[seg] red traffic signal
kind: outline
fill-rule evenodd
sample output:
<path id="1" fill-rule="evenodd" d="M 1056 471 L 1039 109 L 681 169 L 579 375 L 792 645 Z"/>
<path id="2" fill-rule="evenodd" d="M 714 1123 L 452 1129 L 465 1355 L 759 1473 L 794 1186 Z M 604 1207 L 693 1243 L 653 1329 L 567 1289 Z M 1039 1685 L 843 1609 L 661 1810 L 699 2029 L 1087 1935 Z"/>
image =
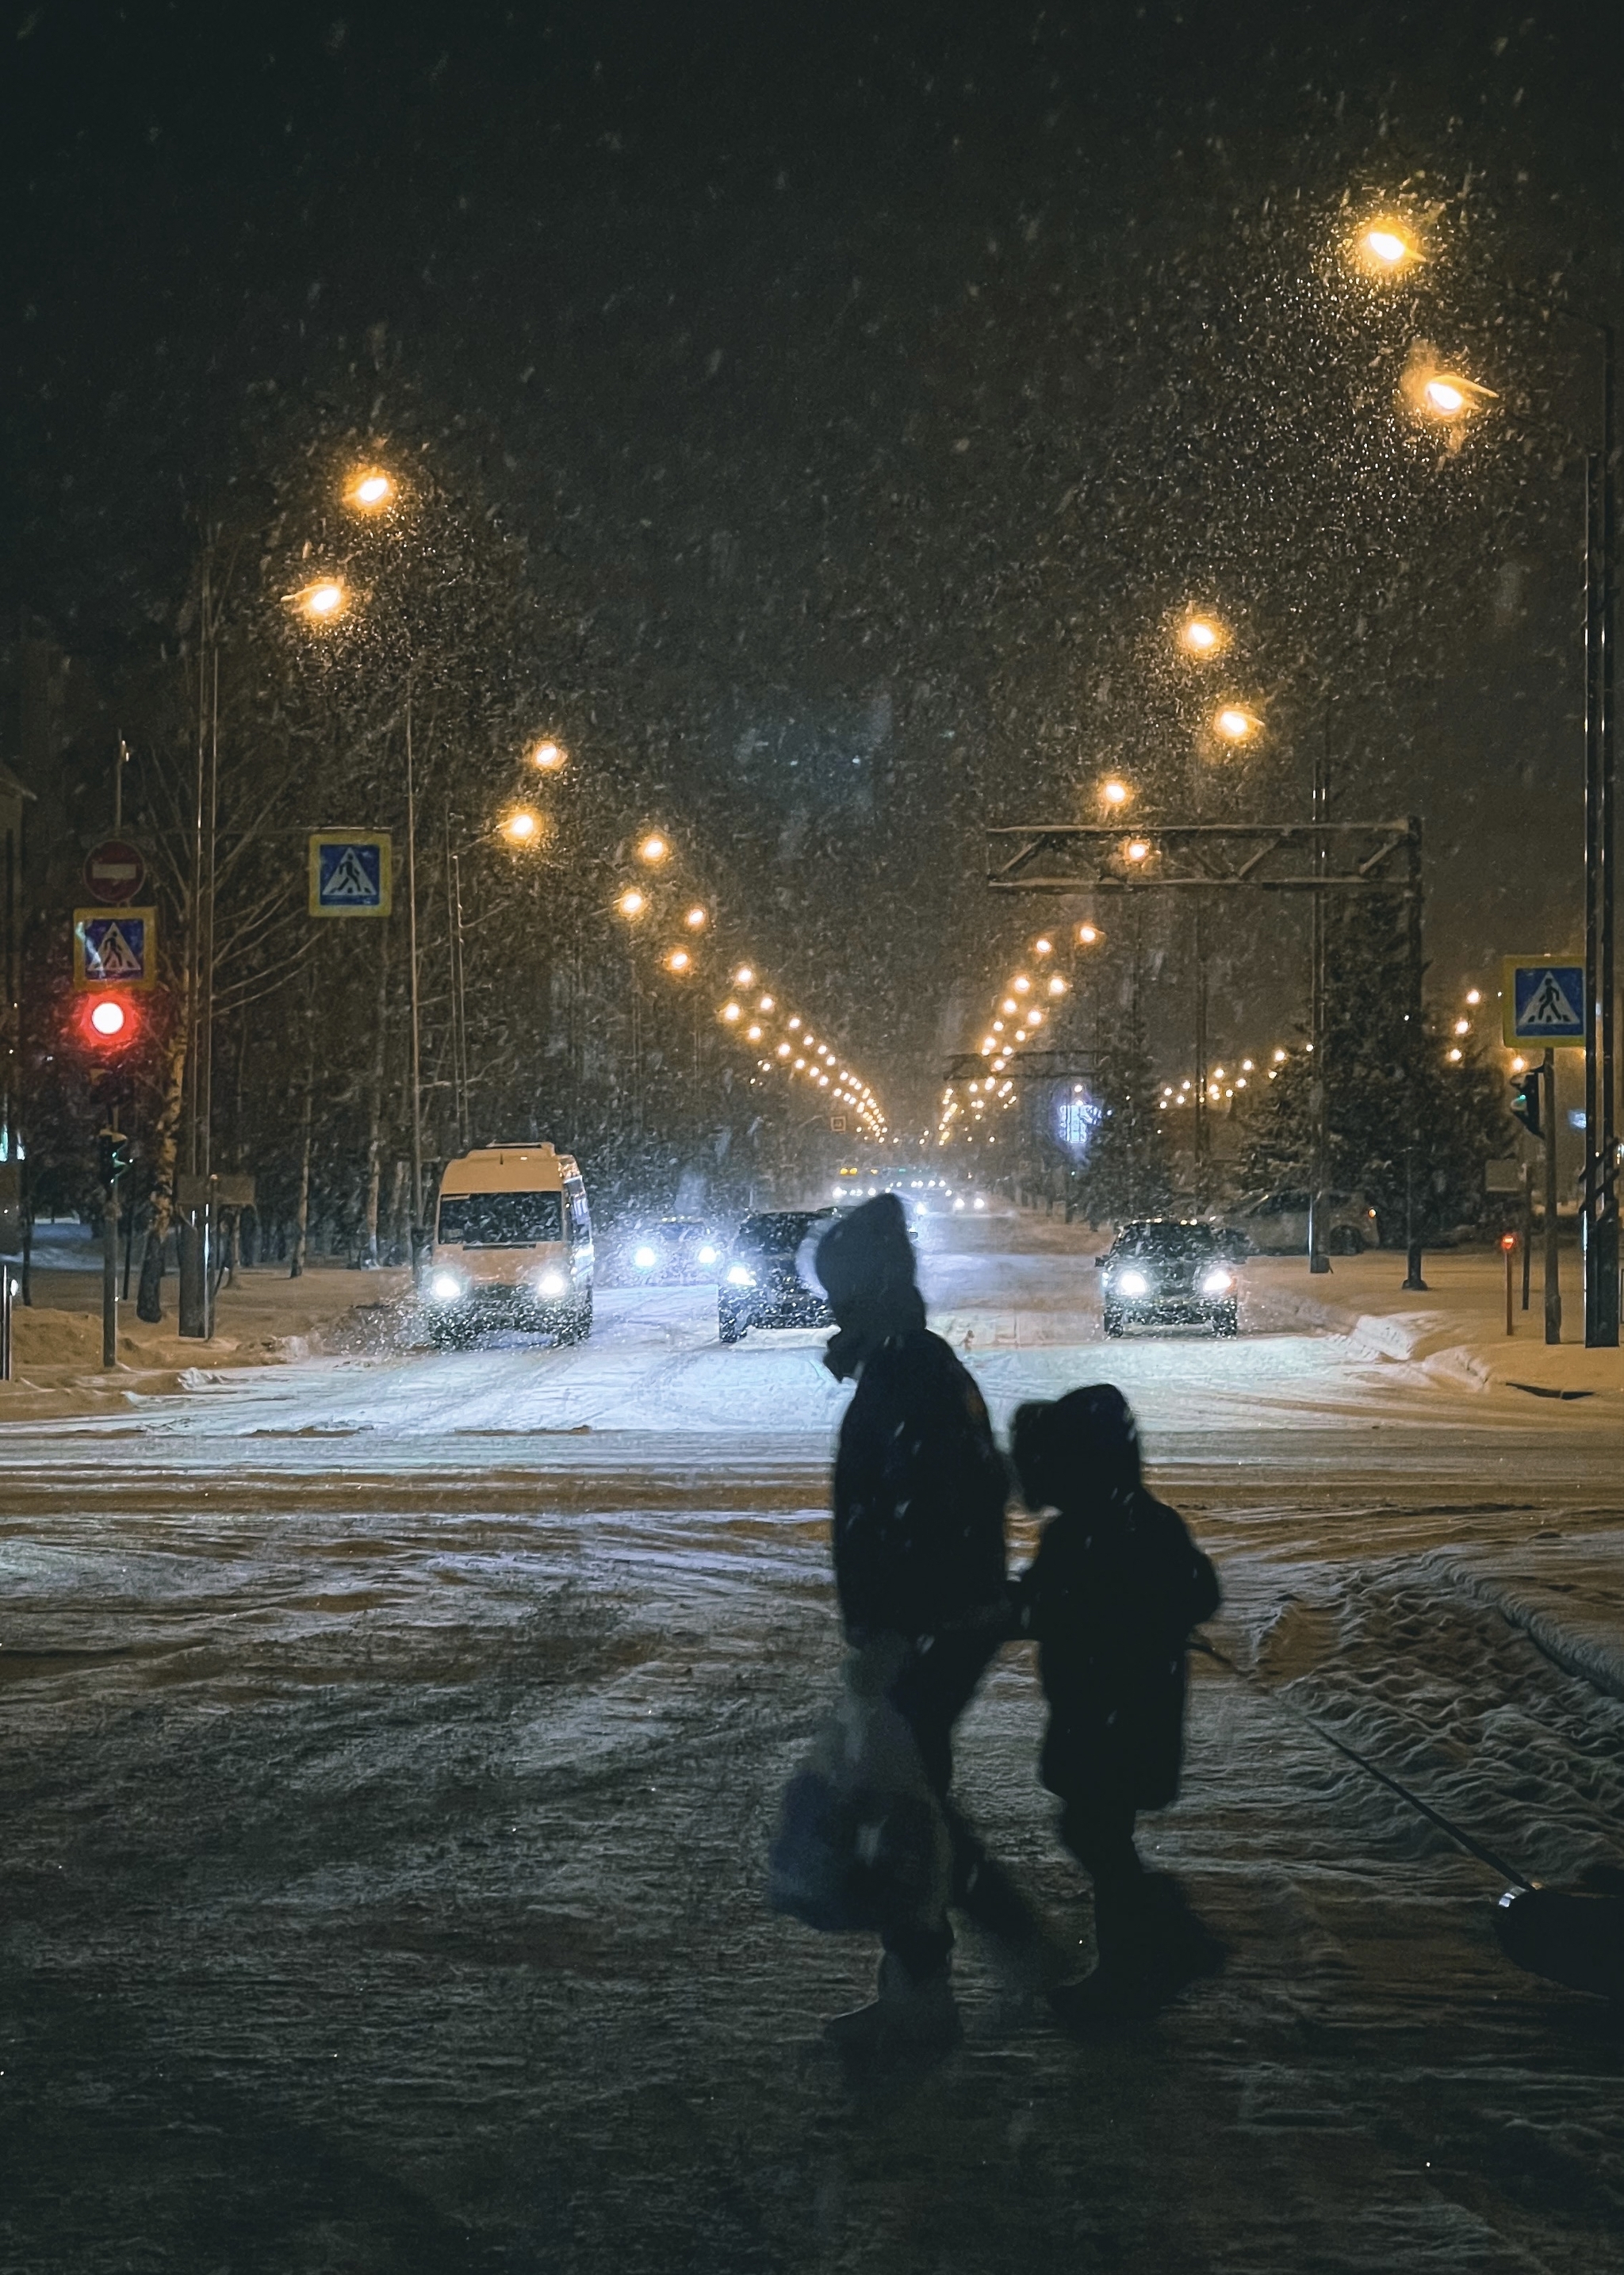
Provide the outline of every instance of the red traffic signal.
<path id="1" fill-rule="evenodd" d="M 104 1056 L 117 1053 L 135 1039 L 140 1026 L 135 1005 L 124 994 L 107 993 L 89 996 L 80 1019 L 85 1039 L 98 1054 Z"/>

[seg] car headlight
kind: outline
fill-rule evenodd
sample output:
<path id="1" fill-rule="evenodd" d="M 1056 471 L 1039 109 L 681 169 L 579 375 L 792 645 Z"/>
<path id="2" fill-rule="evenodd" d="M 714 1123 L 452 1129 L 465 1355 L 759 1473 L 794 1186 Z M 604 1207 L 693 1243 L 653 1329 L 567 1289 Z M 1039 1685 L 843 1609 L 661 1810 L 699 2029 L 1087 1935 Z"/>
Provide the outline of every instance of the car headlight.
<path id="1" fill-rule="evenodd" d="M 714 1247 L 707 1244 L 699 1248 L 697 1253 L 697 1261 L 703 1266 L 713 1266 L 717 1260 L 717 1251 Z"/>
<path id="2" fill-rule="evenodd" d="M 457 1301 L 464 1292 L 463 1284 L 457 1276 L 449 1272 L 434 1273 L 430 1279 L 428 1291 L 434 1300 L 443 1303 Z"/>
<path id="3" fill-rule="evenodd" d="M 561 1297 L 568 1292 L 569 1282 L 564 1274 L 555 1269 L 542 1274 L 536 1283 L 539 1291 L 542 1296 L 551 1298 Z"/>
<path id="4" fill-rule="evenodd" d="M 973 1206 L 976 1210 L 984 1210 L 986 1206 L 985 1198 L 978 1197 L 975 1200 Z"/>
<path id="5" fill-rule="evenodd" d="M 1122 1274 L 1117 1284 L 1121 1293 L 1131 1297 L 1144 1296 L 1149 1291 L 1149 1281 L 1144 1274 L 1137 1271 L 1129 1270 Z"/>
<path id="6" fill-rule="evenodd" d="M 735 1264 L 729 1268 L 726 1276 L 728 1285 L 736 1288 L 750 1288 L 756 1284 L 754 1275 L 742 1264 Z"/>
<path id="7" fill-rule="evenodd" d="M 651 1269 L 658 1263 L 657 1251 L 652 1246 L 641 1245 L 634 1252 L 632 1261 L 638 1268 Z"/>
<path id="8" fill-rule="evenodd" d="M 1224 1267 L 1215 1266 L 1205 1274 L 1201 1281 L 1201 1293 L 1209 1296 L 1218 1296 L 1227 1293 L 1234 1285 L 1234 1274 Z"/>

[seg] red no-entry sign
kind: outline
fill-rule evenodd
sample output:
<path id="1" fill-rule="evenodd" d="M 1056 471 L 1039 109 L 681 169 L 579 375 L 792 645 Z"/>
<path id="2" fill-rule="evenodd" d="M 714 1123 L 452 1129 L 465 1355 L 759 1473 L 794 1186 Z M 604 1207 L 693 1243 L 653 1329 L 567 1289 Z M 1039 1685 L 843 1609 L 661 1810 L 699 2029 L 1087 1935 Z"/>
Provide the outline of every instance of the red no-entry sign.
<path id="1" fill-rule="evenodd" d="M 147 878 L 145 858 L 134 845 L 116 838 L 98 844 L 86 857 L 82 872 L 85 887 L 92 897 L 106 905 L 131 903 L 138 898 Z"/>

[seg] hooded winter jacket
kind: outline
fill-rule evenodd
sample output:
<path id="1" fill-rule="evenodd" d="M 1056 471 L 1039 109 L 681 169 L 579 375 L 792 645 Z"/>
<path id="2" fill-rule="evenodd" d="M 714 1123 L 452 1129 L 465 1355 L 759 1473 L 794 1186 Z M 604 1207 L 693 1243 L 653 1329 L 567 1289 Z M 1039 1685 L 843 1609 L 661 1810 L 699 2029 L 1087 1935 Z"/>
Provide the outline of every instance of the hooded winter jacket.
<path id="1" fill-rule="evenodd" d="M 1068 1799 L 1107 1782 L 1139 1810 L 1164 1807 L 1176 1796 L 1182 1758 L 1187 1646 L 1190 1629 L 1216 1611 L 1220 1595 L 1212 1566 L 1194 1545 L 1177 1513 L 1141 1488 L 1127 1499 L 1060 1511 L 1046 1526 L 1036 1560 L 1021 1579 L 1019 1592 L 1026 1630 L 1039 1640 L 1040 1674 L 1051 1717 L 1039 1765 L 1043 1783 Z"/>
<path id="2" fill-rule="evenodd" d="M 842 1425 L 835 1471 L 833 1543 L 836 1588 L 848 1635 L 856 1643 L 885 1630 L 914 1638 L 1003 1622 L 1007 1617 L 1004 1515 L 1009 1484 L 978 1387 L 946 1342 L 920 1325 L 867 1344 L 856 1390 Z"/>

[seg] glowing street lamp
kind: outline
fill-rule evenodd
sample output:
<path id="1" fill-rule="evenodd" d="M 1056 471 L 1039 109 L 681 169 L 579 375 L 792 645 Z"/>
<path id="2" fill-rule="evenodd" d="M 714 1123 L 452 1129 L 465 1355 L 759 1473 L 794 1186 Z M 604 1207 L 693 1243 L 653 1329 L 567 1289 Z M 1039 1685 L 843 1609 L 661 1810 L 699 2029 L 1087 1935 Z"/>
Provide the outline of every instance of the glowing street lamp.
<path id="1" fill-rule="evenodd" d="M 1401 395 L 1415 416 L 1447 427 L 1455 427 L 1499 398 L 1493 391 L 1458 372 L 1438 367 L 1424 344 L 1420 344 L 1412 354 L 1401 382 Z"/>
<path id="2" fill-rule="evenodd" d="M 735 972 L 733 976 L 734 984 L 737 986 L 747 987 L 752 984 L 755 977 L 752 968 L 747 965 L 741 965 Z M 808 1035 L 806 1039 L 810 1042 L 813 1039 Z"/>
<path id="3" fill-rule="evenodd" d="M 1178 639 L 1180 646 L 1190 655 L 1203 659 L 1213 657 L 1221 653 L 1228 645 L 1228 632 L 1222 624 L 1209 615 L 1193 614 L 1184 619 L 1179 627 Z"/>
<path id="4" fill-rule="evenodd" d="M 691 931 L 696 933 L 704 929 L 708 922 L 708 913 L 703 906 L 696 904 L 688 910 L 684 918 L 684 923 Z"/>
<path id="5" fill-rule="evenodd" d="M 514 846 L 525 846 L 537 842 L 543 832 L 540 818 L 533 810 L 520 808 L 509 814 L 501 824 L 502 834 Z"/>
<path id="6" fill-rule="evenodd" d="M 670 951 L 665 958 L 665 968 L 676 975 L 684 975 L 692 969 L 692 959 L 688 951 L 678 947 Z"/>
<path id="7" fill-rule="evenodd" d="M 1239 704 L 1228 704 L 1220 707 L 1212 722 L 1214 733 L 1228 743 L 1238 745 L 1250 739 L 1260 730 L 1262 722 L 1257 715 Z"/>
<path id="8" fill-rule="evenodd" d="M 530 753 L 530 762 L 539 771 L 544 773 L 558 773 L 567 763 L 567 752 L 555 740 L 545 739 L 537 744 Z"/>
<path id="9" fill-rule="evenodd" d="M 1149 843 L 1141 838 L 1129 841 L 1124 850 L 1127 859 L 1134 863 L 1141 863 L 1148 858 L 1151 849 Z"/>
<path id="10" fill-rule="evenodd" d="M 634 887 L 628 889 L 620 896 L 616 904 L 622 916 L 629 919 L 635 919 L 644 913 L 647 906 L 646 897 Z"/>
<path id="11" fill-rule="evenodd" d="M 352 478 L 344 493 L 345 502 L 352 510 L 366 513 L 375 513 L 382 510 L 394 502 L 397 495 L 397 486 L 389 474 L 381 468 L 371 467 L 360 470 Z"/>
<path id="12" fill-rule="evenodd" d="M 1078 945 L 1088 947 L 1097 944 L 1102 936 L 1099 929 L 1091 922 L 1084 922 L 1078 925 L 1076 935 Z"/>
<path id="13" fill-rule="evenodd" d="M 307 620 L 319 624 L 331 623 L 345 612 L 349 604 L 349 594 L 344 584 L 334 578 L 318 580 L 290 597 L 291 603 Z"/>
<path id="14" fill-rule="evenodd" d="M 1129 800 L 1130 793 L 1128 785 L 1119 779 L 1112 778 L 1101 783 L 1099 793 L 1100 799 L 1108 808 L 1120 809 Z"/>
<path id="15" fill-rule="evenodd" d="M 1351 260 L 1366 275 L 1383 281 L 1397 276 L 1424 258 L 1410 232 L 1390 216 L 1380 216 L 1366 223 L 1353 238 L 1348 248 Z"/>
<path id="16" fill-rule="evenodd" d="M 648 834 L 638 847 L 638 858 L 650 865 L 658 865 L 668 857 L 670 850 L 668 841 L 657 832 Z"/>

